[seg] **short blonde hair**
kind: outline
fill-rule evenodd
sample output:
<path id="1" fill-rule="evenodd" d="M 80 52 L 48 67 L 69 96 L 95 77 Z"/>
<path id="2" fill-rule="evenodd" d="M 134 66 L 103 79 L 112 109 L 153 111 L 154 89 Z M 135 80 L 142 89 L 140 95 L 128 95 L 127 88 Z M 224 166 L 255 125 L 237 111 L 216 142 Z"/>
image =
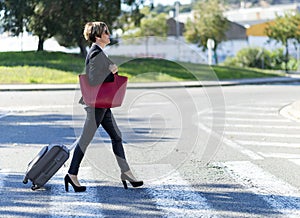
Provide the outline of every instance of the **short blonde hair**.
<path id="1" fill-rule="evenodd" d="M 88 41 L 94 42 L 96 41 L 96 37 L 100 37 L 100 39 L 102 34 L 104 31 L 105 26 L 107 29 L 107 25 L 103 22 L 98 22 L 98 21 L 96 22 L 89 22 L 85 25 L 83 34 L 85 39 Z"/>

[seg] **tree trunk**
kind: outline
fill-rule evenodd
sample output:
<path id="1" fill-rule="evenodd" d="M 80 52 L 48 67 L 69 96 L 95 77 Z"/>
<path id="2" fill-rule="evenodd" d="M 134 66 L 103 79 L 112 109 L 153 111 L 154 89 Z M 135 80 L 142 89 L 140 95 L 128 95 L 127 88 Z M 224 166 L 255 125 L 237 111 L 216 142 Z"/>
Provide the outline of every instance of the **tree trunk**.
<path id="1" fill-rule="evenodd" d="M 38 43 L 38 47 L 37 51 L 42 51 L 45 49 L 43 47 L 45 39 L 44 41 L 44 38 L 42 36 L 38 36 L 39 40 Z"/>
<path id="2" fill-rule="evenodd" d="M 215 46 L 214 50 L 213 48 L 214 54 L 214 58 L 216 66 L 218 63 L 218 59 L 217 50 L 217 46 Z"/>
<path id="3" fill-rule="evenodd" d="M 85 43 L 81 40 L 78 42 L 78 45 L 80 49 L 80 55 L 85 58 L 87 54 L 86 47 Z"/>

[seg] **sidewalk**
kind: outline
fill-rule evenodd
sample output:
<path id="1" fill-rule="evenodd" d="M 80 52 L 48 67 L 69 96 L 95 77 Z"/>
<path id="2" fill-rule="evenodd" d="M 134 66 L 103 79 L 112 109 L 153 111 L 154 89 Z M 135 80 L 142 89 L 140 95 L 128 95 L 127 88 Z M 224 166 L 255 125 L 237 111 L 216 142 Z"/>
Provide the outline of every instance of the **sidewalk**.
<path id="1" fill-rule="evenodd" d="M 284 107 L 280 110 L 280 114 L 285 117 L 291 120 L 295 121 L 300 122 L 300 100 L 298 101 L 296 101 Z"/>

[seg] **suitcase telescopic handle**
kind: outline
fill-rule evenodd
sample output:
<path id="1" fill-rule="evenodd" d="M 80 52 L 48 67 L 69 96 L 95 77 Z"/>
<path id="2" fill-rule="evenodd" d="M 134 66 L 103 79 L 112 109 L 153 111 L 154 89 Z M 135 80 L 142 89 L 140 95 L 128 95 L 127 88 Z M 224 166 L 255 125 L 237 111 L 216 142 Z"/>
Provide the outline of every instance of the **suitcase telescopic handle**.
<path id="1" fill-rule="evenodd" d="M 72 142 L 74 143 L 69 146 L 67 146 L 68 150 L 70 151 L 74 149 L 77 145 L 79 143 L 80 137 L 79 137 L 75 140 L 77 141 Z"/>

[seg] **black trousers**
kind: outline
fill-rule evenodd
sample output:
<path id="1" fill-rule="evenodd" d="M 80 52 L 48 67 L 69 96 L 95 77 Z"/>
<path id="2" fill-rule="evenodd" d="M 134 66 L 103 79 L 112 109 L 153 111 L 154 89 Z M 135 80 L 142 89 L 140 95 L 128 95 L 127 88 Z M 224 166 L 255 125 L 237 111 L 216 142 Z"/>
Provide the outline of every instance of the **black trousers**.
<path id="1" fill-rule="evenodd" d="M 108 134 L 111 139 L 113 151 L 116 157 L 119 166 L 121 170 L 121 172 L 125 172 L 129 170 L 129 167 L 125 157 L 125 154 L 122 142 L 122 138 L 121 133 L 116 123 L 110 108 L 99 108 L 85 107 L 87 114 L 82 134 L 78 143 L 74 151 L 73 157 L 71 163 L 68 173 L 73 175 L 77 175 L 79 170 L 80 164 L 84 156 L 85 151 L 92 140 L 100 124 Z"/>

